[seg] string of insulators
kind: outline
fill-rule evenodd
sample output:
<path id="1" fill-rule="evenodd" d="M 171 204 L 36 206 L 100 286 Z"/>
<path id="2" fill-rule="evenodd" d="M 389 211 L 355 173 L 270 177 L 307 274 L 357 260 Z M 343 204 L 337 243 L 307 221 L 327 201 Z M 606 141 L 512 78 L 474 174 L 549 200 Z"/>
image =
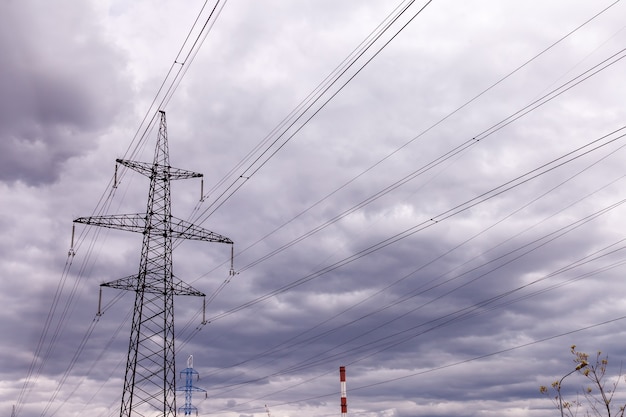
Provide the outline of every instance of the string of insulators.
<path id="1" fill-rule="evenodd" d="M 208 324 L 207 323 L 206 316 L 206 296 L 203 296 L 203 305 L 202 316 L 202 320 L 201 324 L 204 325 Z"/>
<path id="2" fill-rule="evenodd" d="M 346 385 L 346 373 L 345 366 L 340 366 L 340 375 L 341 397 L 341 415 L 342 417 L 346 417 L 347 413 L 347 408 Z"/>
<path id="3" fill-rule="evenodd" d="M 68 256 L 75 256 L 74 246 L 75 232 L 75 225 L 73 225 L 72 228 L 71 239 L 71 243 L 70 248 L 68 252 Z"/>
<path id="4" fill-rule="evenodd" d="M 234 245 L 231 245 L 231 252 L 230 267 L 229 276 L 231 276 L 231 277 L 235 275 L 234 264 Z"/>
<path id="5" fill-rule="evenodd" d="M 98 307 L 98 308 L 96 316 L 98 317 L 102 316 L 101 304 L 102 298 L 102 286 L 100 286 L 99 289 Z"/>

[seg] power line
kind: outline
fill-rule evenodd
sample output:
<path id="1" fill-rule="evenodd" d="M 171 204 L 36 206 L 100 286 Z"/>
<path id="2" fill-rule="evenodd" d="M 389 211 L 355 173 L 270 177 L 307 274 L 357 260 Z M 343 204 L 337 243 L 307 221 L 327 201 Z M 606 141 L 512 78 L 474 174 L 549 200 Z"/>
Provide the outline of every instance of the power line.
<path id="1" fill-rule="evenodd" d="M 623 126 L 605 135 L 571 151 L 551 161 L 531 170 L 481 194 L 418 223 L 404 230 L 367 247 L 351 255 L 306 276 L 300 278 L 247 302 L 210 318 L 209 322 L 218 320 L 301 285 L 373 253 L 439 223 L 466 211 L 473 207 L 499 196 L 504 193 L 520 186 L 566 164 L 604 147 L 616 141 L 623 139 L 626 134 L 615 135 L 624 130 L 626 126 Z"/>
<path id="2" fill-rule="evenodd" d="M 575 227 L 579 227 L 583 224 L 597 217 L 597 216 L 605 214 L 608 210 L 612 210 L 622 204 L 625 201 L 621 201 L 604 209 L 599 212 L 578 221 L 572 225 Z M 554 273 L 549 275 L 548 277 L 552 276 L 553 276 L 557 273 L 561 273 L 572 269 L 573 266 L 578 267 L 582 265 L 582 261 L 575 261 L 577 262 L 570 264 L 573 265 L 568 268 L 562 268 L 558 271 Z M 510 291 L 509 291 L 499 296 L 495 297 L 489 301 L 491 303 L 505 296 L 507 296 L 518 290 L 528 287 L 528 285 L 525 285 L 516 290 Z M 609 268 L 613 268 L 617 266 L 623 265 L 623 261 L 615 264 L 613 266 L 603 267 L 596 271 L 595 273 L 602 272 L 606 271 Z M 290 369 L 285 370 L 287 371 L 282 371 L 255 380 L 260 380 L 269 377 L 273 375 L 279 375 L 290 371 Z M 563 232 L 562 232 L 550 238 L 550 241 L 555 239 L 563 235 Z M 311 366 L 309 365 L 304 364 L 299 366 L 301 367 L 296 369 L 292 368 L 291 371 L 299 369 L 301 369 Z M 485 301 L 476 305 L 482 308 L 486 306 Z M 544 242 L 541 246 L 537 246 L 530 250 L 532 251 L 536 250 L 548 242 Z M 554 289 L 559 287 L 564 284 L 558 284 L 553 286 L 553 290 Z M 349 356 L 353 356 L 354 354 L 354 350 L 350 350 Z M 572 228 L 568 227 L 566 231 L 568 233 L 573 230 Z M 302 343 L 306 343 L 307 341 L 311 342 L 311 338 L 307 340 L 299 342 Z M 321 364 L 325 362 L 329 359 L 327 358 L 321 360 Z M 589 273 L 583 275 L 582 278 L 589 276 L 591 275 Z M 548 290 L 542 290 L 537 292 L 537 294 L 544 292 Z M 527 295 L 519 299 L 525 298 L 524 299 L 529 297 L 531 296 Z M 519 258 L 524 255 L 520 255 L 515 258 L 515 259 L 519 259 Z M 514 251 L 509 253 L 514 253 L 514 252 L 519 250 L 522 248 L 519 248 Z M 607 255 L 602 255 L 597 258 L 598 259 Z M 539 282 L 547 278 L 546 277 L 542 279 L 537 281 L 538 282 Z M 499 265 L 496 269 L 500 268 L 503 265 Z M 388 337 L 387 337 L 383 339 L 380 339 L 386 341 Z M 589 257 L 590 256 L 586 256 L 588 257 L 582 258 L 583 260 Z M 397 343 L 396 343 L 389 347 L 395 346 Z M 588 260 L 584 262 L 586 263 L 590 262 Z M 385 325 L 380 325 L 379 328 L 384 326 Z M 232 385 L 232 386 L 236 386 L 240 384 L 234 384 L 236 385 Z M 581 277 L 579 277 L 575 279 L 581 279 Z M 599 160 L 605 159 L 605 157 L 604 157 Z M 595 164 L 599 161 L 597 161 L 593 163 Z M 619 249 L 618 250 L 624 249 L 623 248 L 623 247 Z M 509 301 L 509 303 L 504 305 L 509 305 L 510 303 Z M 546 236 L 548 237 L 552 234 L 548 235 Z M 398 343 L 402 343 L 402 341 L 398 342 Z M 282 358 L 285 355 L 281 355 Z M 475 268 L 474 270 L 475 270 L 479 268 Z M 524 254 L 528 253 L 528 251 Z M 252 382 L 254 381 L 250 381 L 248 382 Z M 489 271 L 492 272 L 493 270 Z M 483 275 L 480 276 L 484 276 L 484 273 Z M 385 349 L 388 348 L 387 346 Z M 587 169 L 586 167 L 585 170 Z M 546 238 L 541 238 L 544 239 Z M 507 262 L 508 263 L 511 261 Z M 441 319 L 436 319 L 439 320 Z M 390 323 L 385 323 L 388 324 Z"/>
<path id="3" fill-rule="evenodd" d="M 387 156 L 364 172 L 351 180 L 287 222 L 283 224 L 251 245 L 238 253 L 240 254 L 263 240 L 317 205 L 340 190 L 351 182 L 371 169 L 432 129 L 456 113 L 514 74 L 534 60 L 548 51 L 568 37 L 612 7 L 618 2 L 616 1 L 605 8 L 572 30 L 531 58 L 520 65 L 486 89 L 477 95 L 432 126 L 415 137 L 410 141 Z M 585 80 L 600 71 L 592 72 L 602 64 L 598 64 L 557 88 L 500 122 L 480 134 L 483 139 L 520 117 L 535 109 L 546 102 L 555 98 L 575 85 Z M 230 280 L 230 278 L 225 280 L 213 294 L 211 300 L 219 293 Z M 240 272 L 253 266 L 262 260 L 256 260 L 253 264 L 249 264 L 241 269 Z M 600 69 L 604 69 L 617 61 L 612 61 Z M 185 341 L 186 344 L 195 334 L 191 334 Z M 618 60 L 623 57 L 617 56 Z"/>
<path id="4" fill-rule="evenodd" d="M 555 231 L 534 242 L 538 242 L 550 238 L 549 241 L 546 241 L 540 245 L 534 247 L 522 255 L 518 255 L 515 259 L 519 259 L 531 251 L 537 250 L 542 246 L 557 238 L 561 237 L 564 233 L 568 233 L 599 216 L 606 214 L 610 209 L 611 211 L 625 202 L 621 201 L 602 210 L 577 221 L 570 226 L 560 228 L 557 235 Z M 302 363 L 299 365 L 294 365 L 290 368 L 285 369 L 269 375 L 245 382 L 232 384 L 227 386 L 232 388 L 224 392 L 227 392 L 231 391 L 241 384 L 254 382 L 278 375 L 282 375 L 287 372 L 291 372 L 308 368 L 312 365 L 316 365 L 316 363 Z M 293 349 L 295 346 L 309 343 L 313 340 L 330 332 L 325 332 L 324 334 L 315 336 L 311 338 L 292 344 L 281 349 L 275 348 L 258 355 L 251 359 L 258 359 L 265 356 L 270 353 L 276 354 L 277 352 L 282 351 L 288 348 Z M 569 268 L 564 267 L 545 277 L 532 283 L 535 284 L 555 275 L 558 273 L 562 273 L 583 265 L 583 259 L 585 263 L 589 263 L 590 254 L 580 260 L 572 263 Z M 487 306 L 487 303 L 492 303 L 503 298 L 503 297 L 508 296 L 515 292 L 528 287 L 528 286 L 532 284 L 527 284 L 517 289 L 509 291 L 494 297 L 492 299 L 486 300 L 474 306 L 483 309 Z M 587 170 L 591 167 L 606 159 L 608 155 L 607 155 L 600 158 L 563 182 L 550 190 L 543 193 L 542 197 L 548 194 L 556 188 L 572 178 Z M 611 266 L 611 265 L 600 268 L 593 273 L 588 273 L 571 280 L 569 281 L 572 282 L 602 272 L 614 267 L 621 266 L 625 261 L 621 261 Z M 496 258 L 481 266 L 465 272 L 461 276 L 478 269 L 508 255 L 503 255 L 497 258 Z M 561 287 L 563 284 L 554 284 L 551 288 L 540 290 L 535 292 L 535 295 L 543 293 L 547 291 Z M 532 294 L 519 297 L 517 301 L 509 301 L 509 302 L 500 305 L 499 307 L 509 305 L 514 302 L 534 296 Z M 474 307 L 474 311 L 463 309 L 468 311 L 464 313 L 465 319 L 469 318 L 475 315 L 477 310 Z M 399 303 L 407 300 L 409 296 L 415 296 L 411 293 L 408 293 L 406 297 L 403 296 Z M 331 358 L 322 358 L 318 364 L 327 363 Z M 354 356 L 354 348 L 349 351 L 345 353 L 351 357 Z M 399 343 L 403 343 L 405 341 L 400 341 L 389 346 L 385 346 L 383 350 L 394 346 Z M 514 253 L 529 245 L 527 244 L 508 253 Z M 514 213 L 520 212 L 522 208 L 526 207 L 531 203 L 528 203 L 513 212 Z M 396 302 L 385 307 L 379 309 L 376 311 L 381 311 L 384 309 L 397 304 Z M 376 327 L 381 328 L 391 323 L 387 322 Z M 250 361 L 249 359 L 232 366 L 237 366 Z M 596 257 L 596 260 L 608 255 L 604 254 Z M 488 272 L 480 276 L 483 276 L 494 271 L 495 269 L 493 269 Z M 624 246 L 613 251 L 613 253 L 619 250 L 623 250 Z M 502 264 L 495 268 L 498 269 L 507 264 L 503 264 Z M 281 354 L 280 356 L 284 362 L 285 355 Z M 332 330 L 335 331 L 343 327 L 343 325 Z M 386 336 L 382 341 L 388 341 L 388 336 Z M 539 197 L 532 200 L 533 202 L 538 200 Z M 336 344 L 332 351 L 338 347 Z M 334 360 L 338 359 L 338 357 L 332 357 Z M 612 151 L 609 155 L 614 153 L 616 151 Z M 422 290 L 420 294 L 425 293 Z M 362 334 L 358 337 L 361 337 L 365 334 Z M 582 201 L 581 197 L 578 201 Z M 614 243 L 608 247 L 615 245 Z M 491 307 L 492 311 L 495 307 Z M 505 218 L 512 216 L 508 215 Z M 396 320 L 400 317 L 398 317 L 393 320 Z M 434 321 L 442 319 L 435 319 Z M 359 319 L 352 321 L 355 322 Z M 598 254 L 601 251 L 597 251 Z M 216 389 L 220 387 L 215 387 Z"/>
<path id="5" fill-rule="evenodd" d="M 448 363 L 443 365 L 409 373 L 399 377 L 390 378 L 384 379 L 374 383 L 351 387 L 351 392 L 364 390 L 373 387 L 387 384 L 401 380 L 431 373 L 450 368 L 510 352 L 566 336 L 582 332 L 620 321 L 626 319 L 626 315 L 578 328 L 522 344 L 476 356 L 458 361 Z M 297 399 L 275 404 L 274 406 L 277 407 L 305 402 L 337 395 L 335 391 L 331 393 L 318 395 Z M 202 415 L 220 414 L 226 412 L 232 412 L 234 407 L 230 407 L 211 413 L 206 413 Z M 267 396 L 263 396 L 236 405 L 239 406 L 267 398 Z M 260 409 L 258 408 L 251 408 L 247 409 L 239 409 L 238 413 L 250 412 Z M 306 382 L 310 382 L 330 372 L 325 372 L 314 377 L 309 378 Z"/>
<path id="6" fill-rule="evenodd" d="M 288 349 L 294 349 L 300 346 L 309 344 L 316 340 L 338 331 L 360 320 L 409 300 L 434 288 L 433 286 L 424 289 L 425 285 L 433 282 L 438 279 L 450 274 L 473 261 L 483 257 L 514 238 L 519 236 L 576 204 L 583 201 L 607 186 L 601 188 L 585 196 L 581 196 L 578 200 L 521 232 L 476 255 L 472 258 L 423 284 L 411 291 L 406 291 L 395 301 L 387 304 L 361 317 L 305 339 L 300 338 L 344 314 L 407 279 L 489 230 L 532 204 L 588 169 L 608 157 L 604 156 L 593 163 L 551 189 L 543 193 L 499 220 L 444 253 L 421 265 L 412 271 L 349 307 L 327 319 L 272 348 L 230 366 L 229 368 L 242 365 L 256 359 L 260 359 L 270 355 L 275 355 Z M 468 273 L 479 269 L 550 237 L 559 232 L 557 238 L 587 222 L 616 208 L 619 204 L 615 204 L 608 207 L 558 230 L 521 246 L 467 271 L 443 282 L 446 283 L 456 279 Z M 625 177 L 622 176 L 608 184 L 612 184 Z"/>
<path id="7" fill-rule="evenodd" d="M 296 238 L 258 259 L 242 267 L 237 271 L 241 273 L 268 259 L 315 234 L 351 214 L 371 203 L 383 196 L 456 156 L 461 154 L 498 131 L 521 118 L 595 75 L 626 57 L 626 48 L 625 48 L 553 90 L 475 136 L 443 154 L 409 174 L 370 196 L 306 233 Z M 290 222 L 285 223 L 248 247 L 247 249 L 257 244 Z M 328 196 L 319 201 L 315 205 L 327 198 Z"/>
<path id="8" fill-rule="evenodd" d="M 596 64 L 564 83 L 479 133 L 472 138 L 460 144 L 402 178 L 387 186 L 353 206 L 307 232 L 238 269 L 239 274 L 261 263 L 308 238 L 340 220 L 384 196 L 423 174 L 459 155 L 495 133 L 558 97 L 587 80 L 617 63 L 626 57 L 626 48 L 625 48 Z M 317 206 L 394 154 L 402 148 L 420 137 L 459 110 L 511 75 L 529 62 L 527 62 L 500 80 L 471 100 L 418 135 L 404 145 L 318 201 L 303 211 L 254 242 L 238 253 L 240 255 L 263 241 L 313 208 Z M 574 32 L 572 31 L 555 43 L 551 47 L 561 41 Z M 546 48 L 539 54 L 535 55 L 534 59 L 550 48 Z M 223 284 L 215 293 L 213 297 L 223 289 Z"/>
<path id="9" fill-rule="evenodd" d="M 597 13 L 533 56 L 496 81 L 448 114 L 390 153 L 348 181 L 344 183 L 333 191 L 317 201 L 313 204 L 259 239 L 239 252 L 240 254 L 255 246 L 311 210 L 337 193 L 399 152 L 453 116 L 505 81 L 569 37 L 604 13 L 621 0 L 617 0 Z M 503 124 L 507 119 L 504 120 L 493 126 L 489 130 L 492 134 L 498 126 Z M 549 93 L 543 96 L 543 98 L 556 98 Z M 555 93 L 560 89 L 562 89 L 567 83 L 551 92 Z M 523 112 L 525 108 L 519 111 Z M 538 99 L 535 103 L 539 103 Z M 500 126 L 498 130 L 504 126 Z"/>
<path id="10" fill-rule="evenodd" d="M 314 117 L 351 81 L 394 39 L 434 0 L 429 0 L 403 25 L 376 51 L 351 75 L 334 92 L 329 93 L 330 89 L 357 61 L 384 32 L 413 4 L 413 0 L 387 25 L 385 29 L 376 36 L 370 45 L 365 48 L 338 74 L 334 80 L 327 85 L 311 103 L 274 139 L 270 146 L 266 147 L 242 173 L 195 219 L 200 225 L 205 221 L 232 196 L 273 157 Z M 313 105 L 326 93 L 330 95 L 317 109 L 312 110 Z M 304 121 L 299 125 L 294 127 L 302 117 Z M 305 118 L 305 113 L 310 110 L 313 112 Z M 290 128 L 294 128 L 293 133 L 288 133 Z M 284 140 L 278 141 L 285 136 Z"/>
<path id="11" fill-rule="evenodd" d="M 622 239 L 601 249 L 596 251 L 529 283 L 520 286 L 443 316 L 439 316 L 428 321 L 390 335 L 385 335 L 372 342 L 368 342 L 358 347 L 348 347 L 345 353 L 322 357 L 314 362 L 312 360 L 378 330 L 388 328 L 390 324 L 447 296 L 499 270 L 575 230 L 623 205 L 626 200 L 621 200 L 603 209 L 577 220 L 552 232 L 446 280 L 439 284 L 404 293 L 396 300 L 366 314 L 320 334 L 304 339 L 285 348 L 292 349 L 300 345 L 305 345 L 340 330 L 345 332 L 345 328 L 375 314 L 426 293 L 444 284 L 452 282 L 499 261 L 503 261 L 487 271 L 437 296 L 406 311 L 402 314 L 379 324 L 375 327 L 368 327 L 367 331 L 351 338 L 340 344 L 335 344 L 330 348 L 308 359 L 299 360 L 299 364 L 290 366 L 266 376 L 245 382 L 228 385 L 222 388 L 233 387 L 262 380 L 274 376 L 283 375 L 325 363 L 333 359 L 345 359 L 344 356 L 353 358 L 358 351 L 373 345 L 382 345 L 383 348 L 351 362 L 353 364 L 382 351 L 440 327 L 456 321 L 461 318 L 468 318 L 470 314 L 508 296 L 559 275 L 626 249 L 626 246 L 614 248 L 618 243 L 623 243 L 626 239 Z M 403 335 L 409 331 L 423 327 L 429 324 L 436 326 L 398 341 L 392 340 L 396 336 Z M 536 295 L 561 287 L 564 283 L 558 283 L 549 288 L 536 291 Z M 566 283 L 572 283 L 586 277 L 591 273 L 586 273 L 581 276 L 569 279 Z M 274 349 L 270 352 L 275 355 L 285 349 Z M 441 274 L 438 278 L 448 275 L 449 271 Z M 603 267 L 597 271 L 605 271 L 607 267 Z M 530 298 L 528 294 L 519 299 Z M 284 361 L 285 354 L 279 356 Z M 511 304 L 510 302 L 499 307 Z"/>

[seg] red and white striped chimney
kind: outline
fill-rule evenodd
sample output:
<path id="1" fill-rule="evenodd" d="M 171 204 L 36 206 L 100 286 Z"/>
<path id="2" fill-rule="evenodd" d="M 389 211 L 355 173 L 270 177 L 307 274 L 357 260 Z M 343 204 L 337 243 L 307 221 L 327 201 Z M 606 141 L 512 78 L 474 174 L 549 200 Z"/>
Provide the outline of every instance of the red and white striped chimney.
<path id="1" fill-rule="evenodd" d="M 340 374 L 341 396 L 341 415 L 342 417 L 346 417 L 347 415 L 347 409 L 346 386 L 346 375 L 345 366 L 340 366 Z"/>

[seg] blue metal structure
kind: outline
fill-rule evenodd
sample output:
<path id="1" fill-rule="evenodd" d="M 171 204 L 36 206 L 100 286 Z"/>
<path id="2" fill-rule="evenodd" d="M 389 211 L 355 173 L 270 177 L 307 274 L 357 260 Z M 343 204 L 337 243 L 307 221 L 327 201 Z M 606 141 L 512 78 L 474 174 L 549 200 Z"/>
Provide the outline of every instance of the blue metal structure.
<path id="1" fill-rule="evenodd" d="M 184 411 L 184 415 L 191 415 L 191 411 L 195 411 L 198 416 L 198 411 L 196 407 L 192 405 L 192 392 L 204 392 L 206 396 L 207 391 L 203 389 L 193 386 L 194 375 L 199 380 L 199 373 L 193 369 L 193 357 L 194 356 L 190 355 L 187 361 L 187 368 L 186 368 L 180 372 L 182 378 L 183 373 L 185 376 L 185 388 L 177 388 L 177 391 L 185 391 L 185 405 L 177 410 L 180 411 Z"/>

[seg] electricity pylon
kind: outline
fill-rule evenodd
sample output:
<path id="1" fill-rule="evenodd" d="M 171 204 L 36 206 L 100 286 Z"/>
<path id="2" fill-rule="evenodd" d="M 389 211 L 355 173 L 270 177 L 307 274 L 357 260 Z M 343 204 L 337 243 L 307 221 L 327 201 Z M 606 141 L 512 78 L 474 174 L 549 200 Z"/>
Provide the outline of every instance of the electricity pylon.
<path id="1" fill-rule="evenodd" d="M 153 163 L 148 163 L 117 159 L 117 163 L 125 166 L 148 177 L 150 182 L 146 214 L 129 214 L 86 217 L 78 218 L 73 222 L 142 233 L 143 239 L 139 273 L 100 285 L 135 292 L 135 301 L 120 412 L 120 417 L 130 417 L 134 415 L 176 417 L 176 385 L 174 334 L 174 295 L 206 296 L 174 276 L 172 266 L 173 239 L 186 239 L 233 244 L 230 239 L 202 228 L 171 215 L 171 204 L 170 181 L 174 180 L 202 177 L 202 174 L 171 167 L 169 163 L 169 154 L 165 113 L 160 111 L 160 125 Z"/>
<path id="2" fill-rule="evenodd" d="M 181 376 L 185 374 L 185 387 L 176 389 L 179 391 L 185 391 L 185 405 L 179 408 L 179 411 L 184 411 L 184 415 L 191 415 L 192 411 L 195 411 L 196 415 L 198 414 L 198 410 L 192 403 L 192 392 L 204 392 L 206 397 L 207 391 L 201 388 L 195 387 L 193 384 L 194 376 L 199 379 L 199 374 L 193 367 L 193 357 L 194 356 L 190 355 L 187 361 L 187 368 L 180 372 Z"/>

